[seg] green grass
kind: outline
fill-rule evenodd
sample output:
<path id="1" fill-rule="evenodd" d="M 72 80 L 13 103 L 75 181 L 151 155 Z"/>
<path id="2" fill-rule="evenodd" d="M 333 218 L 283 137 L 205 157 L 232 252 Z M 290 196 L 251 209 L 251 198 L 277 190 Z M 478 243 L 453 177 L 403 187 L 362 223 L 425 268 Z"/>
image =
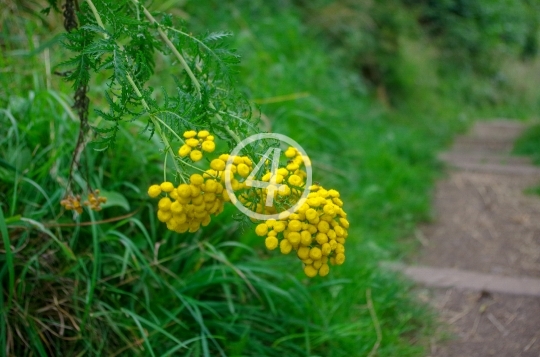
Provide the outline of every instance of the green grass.
<path id="1" fill-rule="evenodd" d="M 513 153 L 519 155 L 530 156 L 535 164 L 540 165 L 540 125 L 534 125 L 526 130 L 518 139 L 515 143 Z"/>
<path id="2" fill-rule="evenodd" d="M 517 139 L 514 145 L 513 153 L 517 155 L 529 156 L 535 165 L 540 165 L 540 125 L 536 124 L 526 129 L 524 133 Z M 526 194 L 540 195 L 540 185 L 525 189 Z"/>
<path id="3" fill-rule="evenodd" d="M 71 93 L 59 77 L 51 76 L 47 82 L 42 52 L 33 53 L 34 41 L 19 41 L 34 35 L 43 43 L 49 40 L 33 19 L 16 19 L 17 27 L 4 27 L 5 50 L 0 55 L 3 68 L 19 68 L 1 76 L 0 102 L 0 233 L 2 237 L 1 265 L 0 349 L 16 356 L 38 355 L 251 356 L 368 356 L 376 346 L 376 356 L 423 356 L 427 338 L 433 335 L 434 322 L 430 310 L 414 301 L 410 283 L 378 267 L 379 260 L 398 259 L 415 247 L 407 238 L 418 222 L 430 219 L 430 191 L 440 169 L 434 155 L 458 132 L 464 129 L 476 113 L 493 114 L 489 106 L 470 107 L 460 98 L 467 83 L 447 80 L 441 85 L 433 80 L 416 86 L 414 92 L 391 110 L 377 103 L 353 68 L 341 65 L 332 48 L 306 28 L 296 7 L 239 1 L 225 6 L 220 3 L 189 4 L 183 9 L 191 16 L 187 24 L 190 31 L 233 30 L 233 44 L 242 56 L 238 85 L 257 103 L 265 130 L 286 134 L 301 143 L 314 163 L 314 180 L 341 192 L 352 226 L 347 247 L 347 263 L 333 268 L 328 278 L 305 279 L 298 259 L 267 252 L 259 238 L 231 218 L 236 211 L 230 207 L 201 232 L 180 235 L 172 233 L 156 220 L 154 203 L 146 195 L 147 186 L 162 178 L 160 143 L 142 134 L 143 124 L 123 125 L 115 148 L 102 153 L 86 150 L 76 184 L 84 188 L 84 175 L 112 199 L 102 212 L 80 216 L 76 222 L 59 206 L 78 129 L 69 105 Z M 418 73 L 438 73 L 428 54 L 411 50 L 403 55 L 402 79 L 413 86 Z M 174 67 L 162 66 L 155 82 L 167 84 Z M 94 109 L 103 101 L 99 82 L 91 86 Z M 49 53 L 53 65 L 63 55 L 55 44 Z M 155 5 L 174 8 L 174 1 Z M 507 113 L 513 113 L 514 104 L 506 106 Z M 420 43 L 410 43 L 410 50 Z"/>

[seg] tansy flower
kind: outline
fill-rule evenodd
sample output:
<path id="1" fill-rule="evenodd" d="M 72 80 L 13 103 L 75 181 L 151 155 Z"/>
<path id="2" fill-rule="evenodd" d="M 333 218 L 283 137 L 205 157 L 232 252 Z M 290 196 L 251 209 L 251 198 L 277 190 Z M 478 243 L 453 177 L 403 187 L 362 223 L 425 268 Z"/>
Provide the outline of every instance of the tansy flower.
<path id="1" fill-rule="evenodd" d="M 187 139 L 195 137 L 197 134 L 197 132 L 193 130 L 188 131 L 184 132 L 183 136 Z"/>
<path id="2" fill-rule="evenodd" d="M 214 151 L 215 149 L 215 143 L 212 141 L 204 141 L 201 145 L 203 151 L 210 153 Z"/>
<path id="3" fill-rule="evenodd" d="M 192 150 L 190 154 L 190 158 L 195 162 L 201 160 L 203 156 L 201 152 L 202 151 L 196 150 Z"/>
<path id="4" fill-rule="evenodd" d="M 174 188 L 173 184 L 170 182 L 164 182 L 160 184 L 160 187 L 162 191 L 167 193 L 171 192 Z"/>
<path id="5" fill-rule="evenodd" d="M 154 198 L 161 194 L 161 190 L 162 192 L 160 185 L 151 185 L 148 189 L 148 195 L 153 198 Z"/>
<path id="6" fill-rule="evenodd" d="M 178 152 L 179 156 L 184 157 L 188 156 L 192 150 L 190 146 L 186 145 L 182 145 L 179 150 Z"/>

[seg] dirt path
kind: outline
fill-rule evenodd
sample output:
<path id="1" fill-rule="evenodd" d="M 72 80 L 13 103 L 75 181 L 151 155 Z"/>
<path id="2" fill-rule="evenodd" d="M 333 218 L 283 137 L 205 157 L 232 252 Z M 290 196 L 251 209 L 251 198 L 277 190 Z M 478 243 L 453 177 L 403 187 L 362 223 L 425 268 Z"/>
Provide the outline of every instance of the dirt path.
<path id="1" fill-rule="evenodd" d="M 526 159 L 509 156 L 513 143 L 524 127 L 516 122 L 495 121 L 476 124 L 468 135 L 458 138 L 451 150 L 440 157 L 449 165 L 448 177 L 438 183 L 435 196 L 435 221 L 418 230 L 418 237 L 424 246 L 416 264 L 421 266 L 405 269 L 406 274 L 430 287 L 423 296 L 441 312 L 440 316 L 455 334 L 449 341 L 432 343 L 430 357 L 483 357 L 488 356 L 507 357 L 540 357 L 540 197 L 523 194 L 524 189 L 540 184 L 540 168 L 531 165 Z"/>

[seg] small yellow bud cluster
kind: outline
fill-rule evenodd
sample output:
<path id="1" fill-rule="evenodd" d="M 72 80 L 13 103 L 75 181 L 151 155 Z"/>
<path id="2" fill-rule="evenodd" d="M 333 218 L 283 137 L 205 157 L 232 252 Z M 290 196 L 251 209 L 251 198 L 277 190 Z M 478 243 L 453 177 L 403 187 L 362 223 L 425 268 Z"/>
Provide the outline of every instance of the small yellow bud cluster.
<path id="1" fill-rule="evenodd" d="M 80 195 L 78 195 L 74 196 L 70 194 L 71 195 L 67 195 L 64 199 L 60 201 L 60 204 L 67 210 L 73 210 L 80 214 L 82 213 L 83 209 L 82 205 L 81 204 L 81 199 Z"/>
<path id="2" fill-rule="evenodd" d="M 179 156 L 183 158 L 188 157 L 193 161 L 196 162 L 203 158 L 203 152 L 211 153 L 215 150 L 215 146 L 214 137 L 206 130 L 202 130 L 198 132 L 192 130 L 184 132 L 183 136 L 186 140 L 185 139 L 185 144 L 180 147 L 178 151 Z"/>
<path id="3" fill-rule="evenodd" d="M 101 204 L 107 202 L 107 197 L 100 197 L 100 190 L 96 189 L 88 194 L 87 197 L 88 199 L 81 205 L 81 198 L 79 194 L 75 196 L 71 194 L 67 195 L 60 203 L 66 210 L 73 210 L 80 214 L 82 213 L 83 209 L 83 205 L 88 206 L 95 211 L 99 211 L 102 209 Z"/>
<path id="4" fill-rule="evenodd" d="M 318 185 L 312 185 L 307 198 L 296 212 L 278 220 L 269 220 L 259 224 L 255 230 L 256 234 L 265 238 L 265 244 L 268 250 L 273 250 L 279 247 L 282 254 L 289 254 L 293 249 L 304 265 L 304 272 L 309 278 L 318 275 L 325 276 L 329 273 L 330 265 L 342 265 L 345 260 L 345 249 L 344 245 L 348 234 L 349 223 L 346 218 L 347 214 L 343 209 L 343 203 L 340 198 L 339 192 L 333 189 L 327 190 Z"/>
<path id="5" fill-rule="evenodd" d="M 96 211 L 100 211 L 102 209 L 101 204 L 107 202 L 107 198 L 105 197 L 101 197 L 100 195 L 100 191 L 101 190 L 97 189 L 92 192 L 90 192 L 87 196 L 88 200 L 86 200 L 83 204 L 89 206 L 92 210 Z"/>

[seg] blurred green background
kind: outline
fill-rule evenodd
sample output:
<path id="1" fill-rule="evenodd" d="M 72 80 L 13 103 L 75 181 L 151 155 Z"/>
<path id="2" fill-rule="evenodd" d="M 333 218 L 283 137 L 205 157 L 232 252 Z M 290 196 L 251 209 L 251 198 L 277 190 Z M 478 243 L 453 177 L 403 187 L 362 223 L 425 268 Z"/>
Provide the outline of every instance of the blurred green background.
<path id="1" fill-rule="evenodd" d="M 59 205 L 79 127 L 72 107 L 72 89 L 55 73 L 55 65 L 71 55 L 58 44 L 63 29 L 60 13 L 40 14 L 45 3 L 35 0 L 0 0 L 0 232 L 4 241 L 0 254 L 0 350 L 10 356 L 168 356 L 423 356 L 430 339 L 445 336 L 431 310 L 416 301 L 409 282 L 378 267 L 380 260 L 400 260 L 418 248 L 413 235 L 417 224 L 430 220 L 430 191 L 442 168 L 435 155 L 474 121 L 494 118 L 537 119 L 540 106 L 540 2 L 536 0 L 452 0 L 218 1 L 191 1 L 173 0 L 148 3 L 150 10 L 169 12 L 183 19 L 186 31 L 196 34 L 222 30 L 234 32 L 228 43 L 242 58 L 236 70 L 237 85 L 261 115 L 261 129 L 287 135 L 303 145 L 314 164 L 314 180 L 340 191 L 351 222 L 346 264 L 333 268 L 328 278 L 306 279 L 296 258 L 267 253 L 261 240 L 230 217 L 236 212 L 231 206 L 207 228 L 194 234 L 173 234 L 155 221 L 155 206 L 145 193 L 148 186 L 162 178 L 160 143 L 141 134 L 142 124 L 135 122 L 122 127 L 115 148 L 105 152 L 85 151 L 83 161 L 90 166 L 89 180 L 112 199 L 101 213 L 84 213 L 78 220 L 97 224 L 74 225 L 69 213 L 62 213 Z M 103 105 L 103 77 L 91 83 L 90 121 L 96 120 L 93 110 Z M 157 58 L 155 84 L 169 82 L 171 73 L 166 59 Z M 114 221 L 106 221 L 132 212 L 136 214 Z M 84 188 L 84 177 L 77 176 L 77 183 Z"/>

